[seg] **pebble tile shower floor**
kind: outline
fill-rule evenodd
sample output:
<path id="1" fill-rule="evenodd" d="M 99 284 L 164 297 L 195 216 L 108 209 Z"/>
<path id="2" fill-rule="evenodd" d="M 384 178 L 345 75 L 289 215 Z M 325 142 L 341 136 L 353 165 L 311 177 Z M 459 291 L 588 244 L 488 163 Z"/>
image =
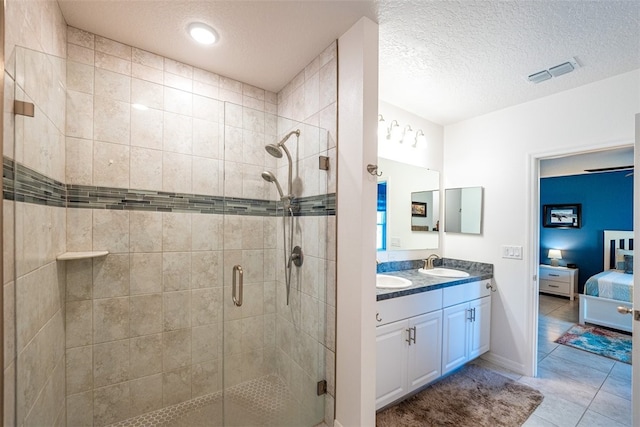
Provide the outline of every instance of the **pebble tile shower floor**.
<path id="1" fill-rule="evenodd" d="M 224 426 L 277 426 L 294 425 L 295 403 L 286 386 L 278 376 L 271 375 L 236 385 L 226 390 Z M 222 414 L 223 392 L 217 392 L 148 413 L 113 424 L 109 427 L 131 427 L 154 426 L 170 427 L 213 426 L 223 426 Z"/>

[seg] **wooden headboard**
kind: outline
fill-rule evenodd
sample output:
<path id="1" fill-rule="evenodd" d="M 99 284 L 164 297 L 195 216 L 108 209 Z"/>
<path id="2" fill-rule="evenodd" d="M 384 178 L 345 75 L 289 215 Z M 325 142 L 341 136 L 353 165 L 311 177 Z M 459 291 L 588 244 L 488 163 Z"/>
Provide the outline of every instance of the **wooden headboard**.
<path id="1" fill-rule="evenodd" d="M 615 256 L 616 249 L 634 250 L 634 246 L 633 231 L 604 230 L 604 242 L 603 246 L 604 252 L 604 270 L 615 269 L 616 265 Z"/>

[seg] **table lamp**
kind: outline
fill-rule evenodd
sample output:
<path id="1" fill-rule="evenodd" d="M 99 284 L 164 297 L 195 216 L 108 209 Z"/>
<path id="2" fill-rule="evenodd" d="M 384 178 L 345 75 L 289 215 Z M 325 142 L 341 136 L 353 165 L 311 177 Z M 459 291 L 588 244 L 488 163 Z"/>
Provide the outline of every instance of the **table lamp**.
<path id="1" fill-rule="evenodd" d="M 548 253 L 548 257 L 551 261 L 551 266 L 555 266 L 555 267 L 559 266 L 559 261 L 557 260 L 562 259 L 562 255 L 561 250 L 557 249 L 550 249 Z"/>

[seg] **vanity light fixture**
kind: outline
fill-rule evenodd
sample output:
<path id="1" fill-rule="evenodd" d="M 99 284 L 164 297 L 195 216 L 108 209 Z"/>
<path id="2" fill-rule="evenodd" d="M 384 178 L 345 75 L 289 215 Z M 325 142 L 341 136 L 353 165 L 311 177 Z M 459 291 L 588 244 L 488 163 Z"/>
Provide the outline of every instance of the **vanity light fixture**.
<path id="1" fill-rule="evenodd" d="M 424 133 L 420 128 L 416 133 L 414 141 L 414 144 L 411 146 L 416 147 L 419 143 L 422 144 L 426 144 L 426 137 Z"/>
<path id="2" fill-rule="evenodd" d="M 208 45 L 215 43 L 218 39 L 218 34 L 213 28 L 208 25 L 201 22 L 194 22 L 188 25 L 188 31 L 191 37 L 197 42 L 201 44 Z"/>
<path id="3" fill-rule="evenodd" d="M 399 124 L 396 120 L 392 120 L 387 131 L 387 138 L 388 140 L 397 141 L 399 140 L 401 130 Z"/>
<path id="4" fill-rule="evenodd" d="M 412 131 L 411 125 L 406 125 L 403 132 L 403 135 L 399 142 L 401 143 L 408 142 L 412 139 L 413 129 Z"/>
<path id="5" fill-rule="evenodd" d="M 405 125 L 404 128 L 401 128 L 399 122 L 395 119 L 390 122 L 389 126 L 386 125 L 386 122 L 382 114 L 378 114 L 378 138 L 379 140 L 386 136 L 387 140 L 409 145 L 414 148 L 418 146 L 418 144 L 426 145 L 427 140 L 422 128 L 415 132 L 410 124 Z"/>
<path id="6" fill-rule="evenodd" d="M 559 261 L 557 260 L 562 259 L 562 255 L 561 250 L 557 249 L 550 249 L 548 253 L 548 257 L 551 261 L 551 266 L 555 266 L 555 267 L 559 266 Z"/>
<path id="7" fill-rule="evenodd" d="M 378 139 L 380 139 L 386 136 L 387 131 L 386 124 L 385 120 L 382 114 L 378 114 Z"/>

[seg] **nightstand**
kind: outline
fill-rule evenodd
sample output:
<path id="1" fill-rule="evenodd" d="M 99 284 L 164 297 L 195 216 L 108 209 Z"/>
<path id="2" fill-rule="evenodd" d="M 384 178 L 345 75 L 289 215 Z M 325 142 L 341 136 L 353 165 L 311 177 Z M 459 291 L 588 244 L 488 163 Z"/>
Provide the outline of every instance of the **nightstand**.
<path id="1" fill-rule="evenodd" d="M 539 270 L 539 291 L 546 293 L 565 296 L 570 298 L 570 300 L 574 300 L 574 296 L 577 292 L 578 269 L 570 269 L 566 267 L 556 267 L 548 265 L 540 265 Z"/>

